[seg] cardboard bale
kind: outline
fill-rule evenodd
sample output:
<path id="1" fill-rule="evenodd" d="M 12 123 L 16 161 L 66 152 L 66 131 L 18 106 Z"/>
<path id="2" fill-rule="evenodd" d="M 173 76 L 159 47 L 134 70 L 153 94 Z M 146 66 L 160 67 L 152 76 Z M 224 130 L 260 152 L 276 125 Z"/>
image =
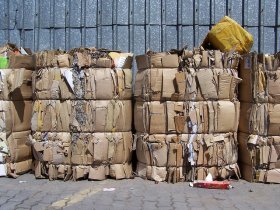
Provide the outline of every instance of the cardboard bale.
<path id="1" fill-rule="evenodd" d="M 48 178 L 51 180 L 61 179 L 68 180 L 73 176 L 73 180 L 84 179 L 103 180 L 109 175 L 116 179 L 127 178 L 131 176 L 132 138 L 132 132 L 86 133 L 47 132 L 35 132 L 29 142 L 32 146 L 35 159 L 35 176 L 38 178 Z M 111 172 L 109 172 L 109 166 L 113 165 Z"/>
<path id="2" fill-rule="evenodd" d="M 65 165 L 70 164 L 71 153 L 70 150 L 71 139 L 71 135 L 70 133 L 62 132 L 57 133 L 55 132 L 49 132 L 43 133 L 39 132 L 35 132 L 29 140 L 31 143 L 33 150 L 33 155 L 36 160 L 49 163 L 49 164 L 53 164 L 57 165 L 61 164 Z"/>
<path id="3" fill-rule="evenodd" d="M 138 132 L 137 137 L 136 154 L 138 159 L 137 170 L 138 175 L 145 178 L 157 181 L 166 181 L 168 176 L 173 177 L 175 182 L 184 180 L 183 174 L 178 172 L 182 172 L 182 168 L 185 163 L 185 157 L 187 157 L 185 150 L 187 143 L 187 135 L 178 136 L 174 134 L 167 135 L 163 134 L 146 135 L 142 135 Z"/>
<path id="4" fill-rule="evenodd" d="M 263 103 L 259 104 L 241 103 L 240 121 L 239 130 L 242 132 L 253 134 L 264 135 L 280 135 L 279 113 L 280 109 L 280 104 Z"/>
<path id="5" fill-rule="evenodd" d="M 132 94 L 132 69 L 121 69 L 99 68 L 91 68 L 83 69 L 78 71 L 73 68 L 61 68 L 55 67 L 53 68 L 44 68 L 37 71 L 33 74 L 34 87 L 34 94 L 36 99 L 88 99 L 109 100 L 114 98 L 123 99 L 130 99 Z"/>
<path id="6" fill-rule="evenodd" d="M 264 182 L 277 182 L 277 179 L 279 179 L 279 174 L 275 173 L 280 167 L 280 158 L 279 154 L 280 144 L 280 136 L 268 136 L 268 137 L 250 134 L 243 133 L 239 133 L 239 159 L 241 167 L 241 171 L 242 175 L 246 180 L 251 182 L 255 181 Z M 266 175 L 272 173 L 271 180 Z"/>
<path id="7" fill-rule="evenodd" d="M 71 151 L 71 164 L 78 165 L 89 165 L 93 164 L 97 165 L 104 164 L 118 164 L 127 163 L 131 162 L 132 150 L 132 136 L 131 132 L 117 132 L 113 133 L 72 133 L 72 142 L 70 147 Z"/>
<path id="8" fill-rule="evenodd" d="M 162 102 L 155 101 L 151 102 L 135 102 L 134 117 L 135 127 L 138 132 L 146 132 L 150 134 L 161 133 L 215 133 L 236 132 L 238 127 L 240 104 L 238 101 L 233 102 L 229 101 L 216 101 L 184 102 L 176 102 L 172 101 Z"/>
<path id="9" fill-rule="evenodd" d="M 279 80 L 280 70 L 280 65 L 279 58 L 275 55 L 266 54 L 266 55 L 254 53 L 251 53 L 243 56 L 239 70 L 240 72 L 240 76 L 245 82 L 240 84 L 240 95 L 239 97 L 241 101 L 246 102 L 255 102 L 262 103 L 266 102 L 275 103 L 280 103 L 280 93 L 278 88 L 280 84 Z"/>
<path id="10" fill-rule="evenodd" d="M 236 164 L 237 162 L 238 156 L 237 141 L 237 137 L 236 133 L 226 133 L 222 134 L 191 134 L 189 137 L 189 143 L 193 145 L 189 151 L 191 157 L 192 157 L 190 162 L 197 167 L 223 167 L 227 165 Z"/>
<path id="11" fill-rule="evenodd" d="M 162 69 L 164 68 L 153 68 L 136 72 L 135 85 L 135 94 L 136 100 L 141 101 L 170 100 L 174 101 L 179 100 L 194 100 L 198 101 L 205 100 L 232 100 L 237 98 L 237 86 L 241 81 L 235 69 L 204 68 L 197 69 L 193 68 L 187 68 L 186 71 L 178 71 L 178 69 L 170 68 Z"/>
<path id="12" fill-rule="evenodd" d="M 131 101 L 127 100 L 119 101 L 121 100 L 74 100 L 59 101 L 57 100 L 38 100 L 34 102 L 33 110 L 32 123 L 31 121 L 33 131 L 42 131 L 65 132 L 73 131 L 74 132 L 101 132 L 124 131 L 130 131 L 131 129 L 132 112 Z"/>

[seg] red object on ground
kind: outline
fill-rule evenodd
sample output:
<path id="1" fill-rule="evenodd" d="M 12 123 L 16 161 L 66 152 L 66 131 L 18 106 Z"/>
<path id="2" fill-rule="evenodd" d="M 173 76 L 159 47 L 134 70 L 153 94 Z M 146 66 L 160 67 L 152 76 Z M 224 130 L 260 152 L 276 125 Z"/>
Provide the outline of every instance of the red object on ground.
<path id="1" fill-rule="evenodd" d="M 193 183 L 193 187 L 203 188 L 212 189 L 229 189 L 231 188 L 230 183 L 229 181 L 194 181 Z"/>

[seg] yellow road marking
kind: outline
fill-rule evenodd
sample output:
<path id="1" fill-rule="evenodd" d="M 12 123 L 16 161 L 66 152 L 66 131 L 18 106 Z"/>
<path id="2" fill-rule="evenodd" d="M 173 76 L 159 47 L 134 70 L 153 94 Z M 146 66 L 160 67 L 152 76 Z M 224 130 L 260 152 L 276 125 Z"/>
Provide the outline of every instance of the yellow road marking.
<path id="1" fill-rule="evenodd" d="M 103 187 L 104 184 L 106 184 L 106 180 L 103 180 L 99 187 L 93 188 L 88 188 L 80 191 L 70 196 L 68 196 L 51 204 L 50 208 L 59 209 L 68 206 L 70 206 L 83 200 L 86 198 L 91 196 L 101 191 Z"/>

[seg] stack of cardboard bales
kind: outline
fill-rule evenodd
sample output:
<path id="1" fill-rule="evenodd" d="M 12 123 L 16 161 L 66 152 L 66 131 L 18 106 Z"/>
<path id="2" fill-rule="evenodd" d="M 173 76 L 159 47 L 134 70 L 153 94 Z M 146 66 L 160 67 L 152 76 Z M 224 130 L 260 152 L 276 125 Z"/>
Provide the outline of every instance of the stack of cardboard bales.
<path id="1" fill-rule="evenodd" d="M 138 68 L 135 81 L 135 95 L 136 103 L 134 109 L 134 118 L 137 140 L 136 152 L 138 160 L 137 171 L 140 176 L 157 181 L 170 181 L 174 182 L 186 180 L 204 179 L 210 171 L 214 179 L 226 178 L 234 174 L 239 176 L 239 169 L 237 163 L 237 132 L 239 117 L 239 103 L 236 98 L 236 88 L 240 80 L 237 74 L 238 56 L 234 54 L 230 55 L 223 54 L 219 51 L 205 51 L 201 49 L 190 51 L 185 50 L 178 58 L 178 54 L 162 53 L 152 53 L 136 57 Z"/>
<path id="2" fill-rule="evenodd" d="M 242 177 L 249 181 L 270 182 L 280 183 L 280 78 L 280 58 L 279 53 L 275 55 L 266 55 L 254 53 L 249 54 L 244 56 L 240 66 L 240 75 L 244 81 L 240 86 L 240 93 L 239 97 L 241 102 L 241 106 L 239 132 L 239 158 Z"/>
<path id="3" fill-rule="evenodd" d="M 130 178 L 132 171 L 131 163 L 132 141 L 131 125 L 132 121 L 132 109 L 131 105 L 132 87 L 132 55 L 127 53 L 111 52 L 80 48 L 66 53 L 59 51 L 45 51 L 37 53 L 37 64 L 38 68 L 33 77 L 34 85 L 34 103 L 32 121 L 32 128 L 33 134 L 30 140 L 32 144 L 35 158 L 35 177 L 40 178 L 75 180 L 81 179 L 102 180 L 108 175 L 117 179 Z"/>
<path id="4" fill-rule="evenodd" d="M 31 79 L 32 71 L 35 65 L 35 56 L 21 54 L 17 47 L 9 44 L 0 48 L 2 59 L 7 59 L 7 65 L 5 69 L 0 69 L 0 137 L 0 176 L 8 176 L 16 178 L 19 175 L 31 170 L 32 164 L 32 154 L 30 146 L 26 145 L 26 141 L 31 131 L 31 124 L 30 124 L 32 109 L 32 90 L 31 86 L 32 84 Z M 22 51 L 26 52 L 23 48 Z"/>

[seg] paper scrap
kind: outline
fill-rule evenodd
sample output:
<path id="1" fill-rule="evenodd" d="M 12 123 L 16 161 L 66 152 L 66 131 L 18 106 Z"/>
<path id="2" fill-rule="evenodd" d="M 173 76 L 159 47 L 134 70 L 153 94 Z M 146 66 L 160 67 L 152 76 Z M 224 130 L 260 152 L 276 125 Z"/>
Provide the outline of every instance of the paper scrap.
<path id="1" fill-rule="evenodd" d="M 103 188 L 104 193 L 106 190 L 108 192 L 115 191 L 115 188 Z"/>

